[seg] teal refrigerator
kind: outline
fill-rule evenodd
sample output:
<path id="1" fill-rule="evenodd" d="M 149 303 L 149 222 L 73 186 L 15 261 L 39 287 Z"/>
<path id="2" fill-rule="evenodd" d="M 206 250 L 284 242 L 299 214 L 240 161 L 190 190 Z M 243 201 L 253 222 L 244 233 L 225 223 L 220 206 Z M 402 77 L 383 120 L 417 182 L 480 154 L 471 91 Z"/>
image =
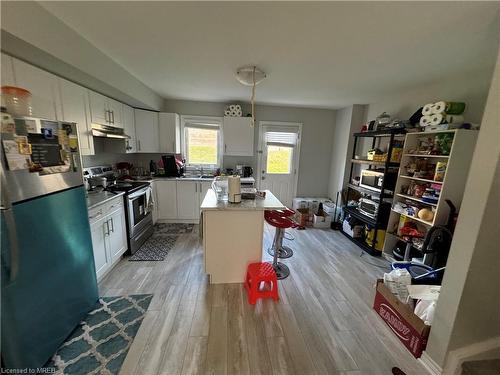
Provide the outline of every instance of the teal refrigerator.
<path id="1" fill-rule="evenodd" d="M 92 246 L 75 124 L 32 118 L 22 118 L 15 121 L 15 140 L 25 142 L 30 146 L 19 146 L 17 155 L 10 138 L 11 134 L 2 134 L 2 157 L 0 175 L 2 185 L 1 230 L 1 350 L 2 367 L 13 369 L 29 369 L 42 367 L 53 355 L 82 319 L 98 302 L 98 294 Z"/>

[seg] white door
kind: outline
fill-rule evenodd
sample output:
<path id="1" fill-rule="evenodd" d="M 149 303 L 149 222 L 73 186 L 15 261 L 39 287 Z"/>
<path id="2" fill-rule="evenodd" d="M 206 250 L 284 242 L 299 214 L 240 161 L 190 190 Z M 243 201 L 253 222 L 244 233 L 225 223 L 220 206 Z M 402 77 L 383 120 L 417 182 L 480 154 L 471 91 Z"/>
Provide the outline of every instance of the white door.
<path id="1" fill-rule="evenodd" d="M 125 214 L 122 207 L 116 211 L 108 216 L 109 228 L 109 249 L 112 263 L 119 258 L 127 249 L 126 227 L 125 220 Z"/>
<path id="2" fill-rule="evenodd" d="M 32 112 L 33 116 L 40 117 L 52 120 L 62 120 L 62 116 L 60 102 L 58 84 L 58 79 L 56 76 L 16 59 L 13 59 L 14 74 L 18 86 L 31 91 Z"/>
<path id="3" fill-rule="evenodd" d="M 198 218 L 199 212 L 198 196 L 200 193 L 198 190 L 200 189 L 199 182 L 195 181 L 177 181 L 177 210 L 179 219 L 193 220 Z"/>
<path id="4" fill-rule="evenodd" d="M 137 152 L 160 152 L 159 131 L 159 117 L 157 112 L 135 109 L 134 111 L 135 117 L 135 121 L 137 145 Z"/>
<path id="5" fill-rule="evenodd" d="M 176 180 L 155 180 L 156 189 L 156 193 L 158 212 L 158 219 L 177 219 L 177 195 Z"/>
<path id="6" fill-rule="evenodd" d="M 107 217 L 94 222 L 90 225 L 92 241 L 94 258 L 97 278 L 99 279 L 107 270 L 111 266 L 111 261 L 108 254 L 106 250 L 107 236 L 108 234 Z"/>
<path id="7" fill-rule="evenodd" d="M 123 105 L 123 126 L 125 134 L 132 138 L 125 140 L 125 145 L 126 153 L 136 153 L 136 134 L 135 125 L 134 110 L 131 106 Z"/>
<path id="8" fill-rule="evenodd" d="M 301 124 L 279 123 L 273 123 L 261 122 L 260 131 L 259 152 L 260 156 L 259 160 L 258 177 L 259 188 L 263 190 L 269 190 L 286 206 L 291 207 L 292 201 L 296 194 L 298 171 L 298 165 L 300 149 L 300 140 Z"/>
<path id="9" fill-rule="evenodd" d="M 69 81 L 63 79 L 59 79 L 59 85 L 61 96 L 62 112 L 64 121 L 73 122 L 77 123 L 78 136 L 81 155 L 94 155 L 94 142 L 91 130 L 90 116 L 89 115 L 87 101 L 87 90 L 84 88 Z"/>

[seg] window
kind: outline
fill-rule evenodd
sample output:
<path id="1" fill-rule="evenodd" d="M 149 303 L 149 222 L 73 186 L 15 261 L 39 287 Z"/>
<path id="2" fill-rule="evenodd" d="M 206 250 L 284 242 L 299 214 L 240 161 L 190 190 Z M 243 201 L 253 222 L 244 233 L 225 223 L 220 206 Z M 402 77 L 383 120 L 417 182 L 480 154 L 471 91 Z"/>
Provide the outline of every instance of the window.
<path id="1" fill-rule="evenodd" d="M 293 152 L 293 148 L 289 146 L 281 146 L 267 145 L 267 161 L 266 174 L 289 174 L 291 171 L 292 158 Z"/>
<path id="2" fill-rule="evenodd" d="M 294 148 L 297 142 L 297 133 L 278 131 L 268 131 L 265 133 L 266 149 L 267 158 L 266 165 L 266 174 L 289 174 L 292 172 L 292 168 Z"/>
<path id="3" fill-rule="evenodd" d="M 198 166 L 202 167 L 206 166 L 215 168 L 220 166 L 222 163 L 221 140 L 221 120 L 217 118 L 207 118 L 196 116 L 191 116 L 182 118 L 183 133 L 183 150 L 187 165 L 194 167 Z"/>

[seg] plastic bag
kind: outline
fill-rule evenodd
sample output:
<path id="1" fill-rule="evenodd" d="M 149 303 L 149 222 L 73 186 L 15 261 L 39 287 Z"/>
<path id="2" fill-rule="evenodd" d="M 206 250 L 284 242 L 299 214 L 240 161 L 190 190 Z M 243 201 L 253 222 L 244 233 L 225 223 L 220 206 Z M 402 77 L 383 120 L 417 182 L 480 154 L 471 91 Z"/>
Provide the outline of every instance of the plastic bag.
<path id="1" fill-rule="evenodd" d="M 407 303 L 408 295 L 408 291 L 407 286 L 411 284 L 411 276 L 407 269 L 395 269 L 388 273 L 384 273 L 384 277 L 383 278 L 384 282 L 393 294 L 402 302 Z"/>

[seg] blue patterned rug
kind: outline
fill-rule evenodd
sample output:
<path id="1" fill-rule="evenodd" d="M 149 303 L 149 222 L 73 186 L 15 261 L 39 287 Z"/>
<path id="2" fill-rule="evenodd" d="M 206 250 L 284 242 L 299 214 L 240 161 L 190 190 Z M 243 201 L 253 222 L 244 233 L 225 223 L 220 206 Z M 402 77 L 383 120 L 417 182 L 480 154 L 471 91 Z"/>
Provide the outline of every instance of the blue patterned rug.
<path id="1" fill-rule="evenodd" d="M 114 297 L 100 297 L 95 309 L 91 311 L 61 346 L 47 365 L 53 371 L 49 373 L 73 375 L 106 374 L 113 375 L 118 373 L 143 319 L 152 298 L 152 294 L 145 294 L 141 295 L 134 295 Z"/>

